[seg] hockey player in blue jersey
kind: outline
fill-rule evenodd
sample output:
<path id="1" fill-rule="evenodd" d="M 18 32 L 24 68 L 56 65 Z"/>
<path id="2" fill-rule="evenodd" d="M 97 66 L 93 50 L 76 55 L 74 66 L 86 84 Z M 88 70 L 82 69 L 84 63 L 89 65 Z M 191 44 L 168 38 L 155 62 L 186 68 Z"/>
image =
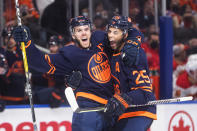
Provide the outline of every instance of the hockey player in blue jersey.
<path id="1" fill-rule="evenodd" d="M 113 92 L 113 88 L 111 75 L 111 71 L 109 63 L 108 57 L 105 52 L 106 48 L 103 42 L 107 35 L 98 31 L 92 34 L 91 29 L 91 23 L 89 19 L 83 16 L 77 16 L 79 17 L 72 18 L 70 22 L 70 28 L 71 34 L 75 44 L 63 47 L 57 54 L 44 54 L 39 51 L 34 45 L 30 37 L 30 33 L 26 27 L 17 27 L 14 31 L 13 36 L 17 42 L 25 42 L 28 62 L 30 69 L 33 69 L 39 72 L 55 75 L 58 75 L 63 77 L 66 75 L 71 75 L 73 71 L 80 71 L 82 75 L 82 79 L 78 88 L 75 89 L 76 98 L 80 108 L 91 107 L 95 107 L 104 106 L 107 102 L 108 99 L 112 97 Z M 90 112 L 88 113 L 74 113 L 72 123 L 72 131 L 105 131 L 107 127 L 106 124 L 108 123 L 104 117 L 104 112 Z"/>
<path id="2" fill-rule="evenodd" d="M 109 114 L 111 113 L 113 117 L 118 117 L 118 121 L 114 126 L 112 130 L 115 131 L 146 131 L 151 125 L 154 119 L 156 119 L 156 106 L 149 106 L 132 108 L 128 108 L 129 103 L 136 104 L 144 104 L 152 100 L 156 100 L 152 91 L 152 86 L 149 77 L 149 73 L 146 56 L 144 50 L 140 46 L 143 37 L 141 33 L 135 29 L 130 27 L 132 26 L 131 19 L 125 16 L 114 16 L 108 25 L 107 29 L 108 37 L 110 42 L 110 46 L 114 53 L 111 59 L 111 64 L 112 76 L 118 80 L 114 84 L 116 91 L 115 95 L 109 100 L 106 106 L 106 113 Z M 130 35 L 128 38 L 128 31 Z M 131 55 L 128 57 L 124 55 Z M 125 97 L 118 97 L 123 96 Z"/>
<path id="3" fill-rule="evenodd" d="M 78 103 L 81 108 L 88 107 L 96 107 L 105 105 L 108 101 L 107 100 L 111 98 L 114 91 L 111 81 L 111 71 L 106 53 L 110 54 L 109 49 L 108 52 L 105 42 L 106 34 L 102 32 L 97 32 L 91 33 L 91 24 L 90 20 L 82 16 L 72 18 L 70 24 L 71 24 L 70 28 L 72 35 L 73 40 L 75 41 L 75 45 L 71 45 L 60 49 L 59 53 L 55 54 L 43 54 L 36 48 L 32 42 L 30 37 L 30 33 L 26 27 L 17 27 L 13 33 L 14 37 L 17 42 L 21 42 L 22 41 L 26 43 L 27 56 L 30 69 L 33 69 L 40 72 L 45 73 L 57 75 L 64 77 L 66 75 L 71 75 L 73 71 L 80 71 L 82 74 L 82 79 L 79 88 L 75 89 L 76 98 Z M 106 123 L 108 123 L 104 117 L 102 112 L 90 112 L 92 113 L 73 114 L 72 129 L 74 131 L 95 131 L 106 130 Z M 116 93 L 116 97 L 123 99 L 127 99 L 127 95 L 117 95 Z M 127 59 L 131 57 L 125 57 L 125 63 L 132 63 L 132 59 Z M 128 50 L 129 46 L 124 49 L 126 54 Z M 127 103 L 128 102 L 130 104 L 128 99 Z"/>

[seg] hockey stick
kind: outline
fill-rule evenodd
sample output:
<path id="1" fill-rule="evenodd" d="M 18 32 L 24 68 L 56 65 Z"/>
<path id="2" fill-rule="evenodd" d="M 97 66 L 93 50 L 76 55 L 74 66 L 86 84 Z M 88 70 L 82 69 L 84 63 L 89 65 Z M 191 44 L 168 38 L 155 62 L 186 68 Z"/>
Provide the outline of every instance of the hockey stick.
<path id="1" fill-rule="evenodd" d="M 79 107 L 75 98 L 74 92 L 73 91 L 71 87 L 66 87 L 65 91 L 65 95 L 69 104 L 70 105 L 72 110 L 74 111 L 72 112 L 76 112 L 77 109 L 79 109 Z"/>
<path id="2" fill-rule="evenodd" d="M 33 101 L 32 91 L 30 83 L 30 77 L 28 69 L 27 57 L 26 56 L 25 43 L 23 42 L 21 42 L 22 53 L 24 66 L 25 73 L 26 79 L 25 91 L 27 94 L 29 98 L 31 108 L 31 112 L 32 116 L 33 124 L 34 131 L 37 131 L 36 119 L 35 114 L 34 108 Z M 20 15 L 20 12 L 18 0 L 15 0 L 16 10 L 17 22 L 18 26 L 22 26 Z"/>
<path id="3" fill-rule="evenodd" d="M 105 113 L 106 108 L 104 107 L 87 108 L 79 108 L 79 107 L 76 100 L 73 92 L 71 87 L 67 88 L 69 89 L 66 88 L 65 93 L 67 99 L 73 111 L 73 112 L 78 113 L 88 112 L 99 111 L 104 111 Z M 147 102 L 149 103 L 138 105 L 132 105 L 128 106 L 131 108 L 136 107 L 148 106 L 160 104 L 164 104 L 176 102 L 188 101 L 193 100 L 193 97 L 191 96 L 187 97 L 183 97 L 171 99 L 158 100 L 152 101 Z"/>

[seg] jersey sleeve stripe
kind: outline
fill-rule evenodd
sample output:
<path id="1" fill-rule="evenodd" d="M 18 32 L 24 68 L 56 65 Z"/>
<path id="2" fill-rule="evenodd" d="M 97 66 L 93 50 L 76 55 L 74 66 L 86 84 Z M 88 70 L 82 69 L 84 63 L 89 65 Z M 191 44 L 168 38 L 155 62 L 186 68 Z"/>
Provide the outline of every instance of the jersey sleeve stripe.
<path id="1" fill-rule="evenodd" d="M 136 90 L 140 88 L 140 89 L 150 92 L 152 92 L 152 87 L 148 87 L 144 86 L 146 87 L 139 87 L 131 88 L 131 90 Z M 147 90 L 147 88 L 148 88 L 148 89 Z"/>
<path id="2" fill-rule="evenodd" d="M 56 69 L 51 62 L 50 58 L 46 53 L 45 55 L 45 59 L 49 65 L 51 67 L 47 73 L 50 74 L 54 74 L 54 73 Z"/>

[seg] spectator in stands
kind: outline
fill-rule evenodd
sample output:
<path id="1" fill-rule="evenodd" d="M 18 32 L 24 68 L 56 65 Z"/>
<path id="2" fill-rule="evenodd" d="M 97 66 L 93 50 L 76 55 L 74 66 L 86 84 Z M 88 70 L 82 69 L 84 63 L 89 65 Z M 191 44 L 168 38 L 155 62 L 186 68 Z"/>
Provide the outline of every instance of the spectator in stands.
<path id="1" fill-rule="evenodd" d="M 187 52 L 189 56 L 191 54 L 196 54 L 197 52 L 197 38 L 193 38 L 189 40 L 189 48 Z"/>
<path id="2" fill-rule="evenodd" d="M 3 48 L 1 46 L 0 48 L 0 112 L 4 111 L 5 107 L 5 103 L 6 104 L 4 100 L 2 98 L 3 95 L 7 86 L 7 81 L 6 74 L 8 70 L 8 66 L 7 61 L 4 55 L 5 55 L 5 52 Z"/>
<path id="3" fill-rule="evenodd" d="M 144 32 L 145 38 L 144 37 L 145 40 L 143 41 L 148 41 L 148 36 L 149 38 L 150 34 L 157 32 L 158 32 L 158 30 L 155 24 L 151 24 L 148 28 L 146 32 Z"/>
<path id="4" fill-rule="evenodd" d="M 9 70 L 8 71 L 5 76 L 6 76 L 6 87 L 4 87 L 2 96 L 0 97 L 7 102 L 5 103 L 8 104 L 23 104 L 27 103 L 27 98 L 25 95 L 25 77 L 23 64 L 22 55 L 19 51 L 20 50 L 12 36 L 12 27 L 8 27 L 10 28 L 5 28 L 4 33 L 4 40 L 6 47 L 5 55 L 5 59 L 7 60 Z"/>
<path id="5" fill-rule="evenodd" d="M 96 11 L 95 9 L 96 15 L 96 16 L 100 16 L 105 20 L 107 20 L 109 18 L 108 13 L 109 15 L 108 11 L 104 8 L 104 6 L 102 2 L 99 2 L 96 6 Z"/>
<path id="6" fill-rule="evenodd" d="M 15 1 L 11 0 L 4 0 L 5 4 L 5 8 L 4 17 L 6 22 L 6 26 L 15 26 L 17 24 L 16 21 L 16 16 Z M 25 16 L 28 12 L 29 16 L 27 17 L 33 17 L 37 19 L 39 18 L 39 15 L 37 11 L 34 7 L 33 2 L 32 0 L 19 0 L 20 9 L 21 11 L 21 16 L 23 20 L 23 16 Z"/>
<path id="7" fill-rule="evenodd" d="M 160 65 L 159 50 L 159 46 L 160 42 L 159 41 L 159 37 L 158 33 L 152 33 L 150 34 L 149 35 L 148 40 L 147 42 L 142 44 L 142 49 L 143 47 L 145 51 L 147 56 L 149 69 L 150 69 L 150 77 L 152 81 L 152 85 L 155 93 L 156 99 L 159 99 L 159 75 Z"/>
<path id="8" fill-rule="evenodd" d="M 192 96 L 196 99 L 197 97 L 197 54 L 193 54 L 188 57 L 188 62 L 187 62 L 185 71 L 179 75 L 175 83 L 174 88 L 174 94 L 173 92 L 174 97 Z"/>
<path id="9" fill-rule="evenodd" d="M 173 47 L 173 85 L 177 85 L 176 84 L 176 81 L 178 76 L 185 71 L 185 67 L 187 60 L 187 56 L 186 51 L 188 47 L 186 47 L 188 46 L 181 43 L 177 43 L 179 44 L 175 44 Z M 174 87 L 176 86 L 172 86 Z"/>
<path id="10" fill-rule="evenodd" d="M 153 4 L 154 5 L 152 0 L 147 0 L 145 3 L 144 7 L 136 17 L 136 22 L 139 23 L 139 27 L 142 32 L 145 32 L 150 25 L 153 24 L 154 24 L 154 8 Z"/>
<path id="11" fill-rule="evenodd" d="M 192 38 L 196 38 L 197 36 L 197 20 L 196 15 L 192 9 L 190 5 L 184 5 L 183 7 L 182 5 L 180 16 L 181 14 L 181 18 L 179 24 L 176 28 L 173 29 L 175 29 L 174 34 L 176 44 L 177 42 L 182 43 L 186 43 Z"/>
<path id="12" fill-rule="evenodd" d="M 167 16 L 168 16 L 172 17 L 173 23 L 173 27 L 175 28 L 179 28 L 181 25 L 181 21 L 182 21 L 181 17 L 182 13 L 181 10 L 181 6 L 179 4 L 179 0 L 171 0 L 169 7 L 169 9 L 167 11 Z"/>
<path id="13" fill-rule="evenodd" d="M 54 54 L 58 52 L 59 48 L 62 46 L 63 42 L 63 37 L 61 36 L 57 36 L 53 35 L 55 36 L 51 36 L 49 40 L 49 47 L 50 53 Z"/>
<path id="14" fill-rule="evenodd" d="M 193 11 L 191 6 L 189 5 L 185 5 L 185 7 L 183 17 L 183 24 L 184 28 L 193 28 L 197 29 L 197 18 L 196 13 L 193 12 L 195 11 Z"/>
<path id="15" fill-rule="evenodd" d="M 160 42 L 159 41 L 159 37 L 158 33 L 151 33 L 148 38 L 148 41 L 142 44 L 142 49 L 143 47 L 147 55 L 148 63 L 150 70 L 153 69 L 159 70 L 159 46 Z"/>
<path id="16" fill-rule="evenodd" d="M 187 61 L 187 56 L 186 52 L 187 46 L 183 45 L 185 44 L 179 43 L 177 45 L 176 43 L 173 47 L 173 70 L 177 70 L 175 69 L 180 65 L 185 65 Z"/>
<path id="17" fill-rule="evenodd" d="M 106 19 L 103 19 L 102 16 L 98 15 L 96 15 L 93 22 L 94 22 L 94 27 L 95 29 L 93 30 L 105 30 L 106 23 L 107 23 Z"/>

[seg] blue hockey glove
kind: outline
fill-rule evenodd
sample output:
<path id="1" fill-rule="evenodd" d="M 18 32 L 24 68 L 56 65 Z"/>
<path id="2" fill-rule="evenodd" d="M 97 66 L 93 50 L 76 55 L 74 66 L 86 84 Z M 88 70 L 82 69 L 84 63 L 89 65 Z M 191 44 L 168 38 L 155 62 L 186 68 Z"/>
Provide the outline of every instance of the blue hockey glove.
<path id="1" fill-rule="evenodd" d="M 105 107 L 105 113 L 113 117 L 112 119 L 116 119 L 117 118 L 122 114 L 124 113 L 127 108 L 128 108 L 131 103 L 132 105 L 132 99 L 128 96 L 125 94 L 120 94 L 122 95 L 115 94 L 112 98 L 108 100 L 108 102 Z"/>
<path id="2" fill-rule="evenodd" d="M 14 29 L 13 34 L 14 40 L 17 42 L 25 42 L 25 45 L 30 39 L 31 41 L 31 35 L 28 27 L 24 26 L 18 26 Z"/>
<path id="3" fill-rule="evenodd" d="M 128 35 L 127 40 L 122 50 L 122 58 L 125 65 L 131 67 L 134 65 L 137 65 L 139 61 L 139 48 L 141 48 L 141 42 L 143 41 L 144 37 L 142 33 L 136 29 L 135 28 L 131 28 L 128 32 Z"/>
<path id="4" fill-rule="evenodd" d="M 121 54 L 122 59 L 125 65 L 129 67 L 132 67 L 133 65 L 137 65 L 139 60 L 139 49 L 140 47 L 133 46 L 132 44 L 126 43 L 123 48 Z"/>

